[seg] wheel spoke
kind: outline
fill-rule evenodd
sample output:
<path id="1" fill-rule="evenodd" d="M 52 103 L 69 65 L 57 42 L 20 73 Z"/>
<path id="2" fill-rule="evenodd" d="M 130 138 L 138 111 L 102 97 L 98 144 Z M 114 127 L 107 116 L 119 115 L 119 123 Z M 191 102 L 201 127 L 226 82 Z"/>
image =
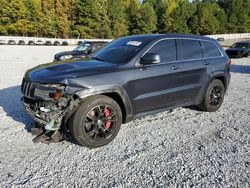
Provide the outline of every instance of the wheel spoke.
<path id="1" fill-rule="evenodd" d="M 93 141 L 95 141 L 97 136 L 97 134 L 98 133 L 94 132 L 93 139 Z"/>
<path id="2" fill-rule="evenodd" d="M 95 131 L 94 127 L 93 129 L 88 132 L 87 133 L 88 136 L 92 137 L 94 135 Z"/>
<path id="3" fill-rule="evenodd" d="M 98 118 L 100 119 L 103 115 L 103 114 L 102 110 L 100 106 L 96 106 L 98 107 L 96 108 L 98 112 Z"/>
<path id="4" fill-rule="evenodd" d="M 107 105 L 98 105 L 94 107 L 88 112 L 88 113 L 83 124 L 85 133 L 88 138 L 93 142 L 100 142 L 103 140 L 110 139 L 111 136 L 112 138 L 113 132 L 113 128 L 116 127 L 117 120 L 117 116 L 116 112 L 111 106 Z"/>
<path id="5" fill-rule="evenodd" d="M 96 121 L 97 119 L 97 117 L 93 116 L 92 117 L 89 113 L 87 116 L 87 118 L 88 118 L 92 120 L 92 121 Z"/>

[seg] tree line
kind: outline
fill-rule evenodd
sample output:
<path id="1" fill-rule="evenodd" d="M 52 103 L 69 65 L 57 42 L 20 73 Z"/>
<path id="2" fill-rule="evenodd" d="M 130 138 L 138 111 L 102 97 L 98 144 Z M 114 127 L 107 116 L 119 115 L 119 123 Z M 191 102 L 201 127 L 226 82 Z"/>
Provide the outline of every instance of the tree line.
<path id="1" fill-rule="evenodd" d="M 0 35 L 48 37 L 65 38 L 116 38 L 121 36 L 133 34 L 164 33 L 189 33 L 205 35 L 207 34 L 230 33 L 239 33 L 250 32 L 250 0 L 195 0 L 191 2 L 187 0 L 145 0 L 142 2 L 138 0 L 0 0 Z"/>

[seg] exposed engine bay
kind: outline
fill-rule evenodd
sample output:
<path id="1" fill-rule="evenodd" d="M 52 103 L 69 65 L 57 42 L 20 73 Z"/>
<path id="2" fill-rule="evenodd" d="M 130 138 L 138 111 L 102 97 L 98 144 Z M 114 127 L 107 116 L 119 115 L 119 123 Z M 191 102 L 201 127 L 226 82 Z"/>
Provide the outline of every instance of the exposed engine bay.
<path id="1" fill-rule="evenodd" d="M 37 142 L 57 142 L 63 140 L 68 136 L 65 134 L 64 125 L 68 119 L 73 113 L 78 105 L 80 100 L 76 95 L 65 92 L 65 86 L 59 85 L 49 85 L 37 83 L 30 82 L 25 80 L 24 79 L 21 88 L 23 95 L 22 101 L 23 100 L 26 111 L 30 114 L 34 121 L 33 124 L 32 133 L 38 136 L 32 141 Z"/>

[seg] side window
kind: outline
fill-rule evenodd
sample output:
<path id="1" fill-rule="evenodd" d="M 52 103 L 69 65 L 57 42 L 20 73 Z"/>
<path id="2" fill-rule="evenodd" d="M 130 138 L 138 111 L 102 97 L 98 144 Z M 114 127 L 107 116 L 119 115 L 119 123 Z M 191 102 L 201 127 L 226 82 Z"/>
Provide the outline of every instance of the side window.
<path id="1" fill-rule="evenodd" d="M 178 60 L 186 60 L 197 59 L 202 58 L 202 50 L 200 44 L 201 43 L 197 40 L 183 39 L 179 39 L 179 47 Z"/>
<path id="2" fill-rule="evenodd" d="M 165 39 L 167 40 L 163 40 L 155 44 L 148 52 L 149 53 L 158 53 L 160 55 L 161 61 L 162 62 L 169 62 L 176 61 L 176 44 L 175 39 Z"/>
<path id="3" fill-rule="evenodd" d="M 212 57 L 216 57 L 221 56 L 221 54 L 218 48 L 214 43 L 206 41 L 202 41 L 201 44 L 202 42 L 203 53 L 203 57 L 205 58 Z"/>

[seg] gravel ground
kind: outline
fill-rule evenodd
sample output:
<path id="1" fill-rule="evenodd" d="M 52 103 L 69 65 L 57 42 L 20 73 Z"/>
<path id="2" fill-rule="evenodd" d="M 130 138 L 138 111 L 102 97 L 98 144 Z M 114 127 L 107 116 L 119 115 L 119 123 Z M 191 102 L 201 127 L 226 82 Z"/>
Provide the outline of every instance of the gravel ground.
<path id="1" fill-rule="evenodd" d="M 73 47 L 40 47 L 18 46 L 0 46 L 0 73 L 1 77 L 0 90 L 0 187 L 97 187 L 210 187 L 250 187 L 250 62 L 250 58 L 237 59 L 233 60 L 232 77 L 231 84 L 223 105 L 219 111 L 214 113 L 207 113 L 185 108 L 177 108 L 171 112 L 165 112 L 139 119 L 123 125 L 116 139 L 110 144 L 104 147 L 92 150 L 67 142 L 52 144 L 36 144 L 32 142 L 33 137 L 29 132 L 31 120 L 24 110 L 21 103 L 20 84 L 25 70 L 39 64 L 51 61 L 55 52 L 71 49 Z"/>

